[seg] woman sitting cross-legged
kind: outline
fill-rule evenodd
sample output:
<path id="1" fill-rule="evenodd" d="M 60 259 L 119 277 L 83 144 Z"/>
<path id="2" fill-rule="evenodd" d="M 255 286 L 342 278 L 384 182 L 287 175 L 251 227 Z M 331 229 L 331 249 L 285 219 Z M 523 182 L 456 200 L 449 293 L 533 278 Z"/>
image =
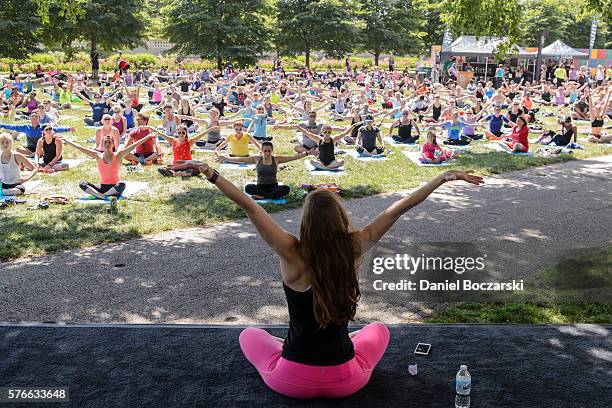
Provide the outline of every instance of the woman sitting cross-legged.
<path id="1" fill-rule="evenodd" d="M 35 162 L 41 171 L 48 173 L 53 173 L 66 170 L 69 168 L 69 164 L 62 161 L 63 148 L 63 144 L 59 141 L 54 133 L 52 125 L 47 124 L 42 126 L 42 137 L 38 140 L 35 153 Z"/>
<path id="2" fill-rule="evenodd" d="M 236 157 L 231 160 L 237 163 L 247 163 L 256 164 L 257 179 L 257 183 L 250 183 L 245 186 L 245 191 L 255 199 L 280 199 L 289 194 L 290 190 L 288 186 L 278 184 L 277 175 L 279 164 L 285 163 L 303 158 L 314 152 L 314 150 L 307 152 L 298 153 L 293 156 L 273 156 L 273 143 L 269 141 L 263 141 L 261 148 L 262 156 Z M 216 159 L 220 162 L 228 161 L 228 157 L 218 154 Z"/>
<path id="3" fill-rule="evenodd" d="M 164 133 L 159 131 L 152 127 L 148 126 L 143 127 L 143 129 L 148 129 L 171 144 L 173 155 L 173 162 L 171 166 L 163 166 L 158 168 L 159 173 L 164 176 L 171 177 L 175 176 L 180 177 L 187 177 L 199 175 L 199 173 L 194 173 L 189 169 L 184 170 L 180 163 L 180 162 L 192 160 L 191 150 L 194 144 L 210 131 L 219 131 L 219 126 L 207 128 L 192 138 L 189 138 L 187 125 L 183 124 L 177 126 L 177 137 L 168 136 Z"/>
<path id="4" fill-rule="evenodd" d="M 405 109 L 401 113 L 401 118 L 394 121 L 390 126 L 388 136 L 392 138 L 396 143 L 405 144 L 411 144 L 416 143 L 420 136 L 420 130 L 418 126 L 414 120 L 410 116 L 410 111 Z M 393 129 L 397 127 L 398 135 L 393 135 Z M 412 136 L 412 131 L 414 128 L 418 134 L 416 136 Z"/>
<path id="5" fill-rule="evenodd" d="M 367 115 L 364 120 L 365 125 L 360 127 L 359 130 L 356 142 L 357 147 L 356 149 L 359 154 L 365 156 L 375 156 L 373 157 L 383 156 L 385 151 L 385 147 L 382 141 L 379 128 L 373 125 L 374 120 L 372 115 Z"/>
<path id="6" fill-rule="evenodd" d="M 107 197 L 117 197 L 121 195 L 125 189 L 126 184 L 120 180 L 119 171 L 121 162 L 129 152 L 153 137 L 154 133 L 150 133 L 137 142 L 127 146 L 117 152 L 113 151 L 114 145 L 111 136 L 105 136 L 103 142 L 103 152 L 98 151 L 84 147 L 68 139 L 61 139 L 58 135 L 57 138 L 64 141 L 89 157 L 96 159 L 100 180 L 100 184 L 94 184 L 89 182 L 81 181 L 78 185 L 84 192 L 103 200 Z"/>
<path id="7" fill-rule="evenodd" d="M 12 151 L 13 140 L 10 134 L 6 133 L 0 133 L 0 175 L 2 195 L 11 196 L 21 195 L 25 192 L 26 188 L 24 184 L 32 178 L 38 172 L 38 168 L 27 159 L 23 154 Z M 20 170 L 21 165 L 31 171 L 30 176 L 22 179 Z"/>
<path id="8" fill-rule="evenodd" d="M 314 159 L 310 160 L 310 164 L 317 169 L 322 170 L 334 170 L 338 169 L 344 165 L 344 160 L 337 160 L 335 156 L 335 144 L 353 131 L 352 130 L 362 125 L 362 122 L 357 122 L 340 133 L 333 137 L 331 135 L 333 127 L 328 124 L 322 125 L 321 132 L 321 136 L 306 130 L 303 130 L 303 134 L 314 141 L 318 143 L 318 160 Z"/>
<path id="9" fill-rule="evenodd" d="M 249 143 L 255 145 L 258 150 L 262 150 L 260 144 L 249 134 L 244 132 L 243 122 L 240 120 L 234 121 L 234 129 L 235 133 L 231 135 L 214 150 L 218 153 L 229 144 L 230 148 L 230 157 L 225 157 L 225 162 L 230 163 L 242 163 L 236 158 L 242 158 L 249 157 Z"/>
<path id="10" fill-rule="evenodd" d="M 310 193 L 305 200 L 298 237 L 281 228 L 268 213 L 233 184 L 204 163 L 190 162 L 191 167 L 202 172 L 220 191 L 244 210 L 266 242 L 280 257 L 282 283 L 289 310 L 289 329 L 286 339 L 277 338 L 261 328 L 249 327 L 242 331 L 239 338 L 240 346 L 246 358 L 257 370 L 266 384 L 273 390 L 288 397 L 306 399 L 322 397 L 339 398 L 354 394 L 367 384 L 374 369 L 384 354 L 389 342 L 389 331 L 383 323 L 371 323 L 349 335 L 348 325 L 355 317 L 360 296 L 359 272 L 362 255 L 376 244 L 404 213 L 423 201 L 445 182 L 460 180 L 476 185 L 482 184 L 484 179 L 462 171 L 448 171 L 437 176 L 431 181 L 411 194 L 395 202 L 362 229 L 355 228 L 339 198 L 331 192 L 319 190 Z"/>

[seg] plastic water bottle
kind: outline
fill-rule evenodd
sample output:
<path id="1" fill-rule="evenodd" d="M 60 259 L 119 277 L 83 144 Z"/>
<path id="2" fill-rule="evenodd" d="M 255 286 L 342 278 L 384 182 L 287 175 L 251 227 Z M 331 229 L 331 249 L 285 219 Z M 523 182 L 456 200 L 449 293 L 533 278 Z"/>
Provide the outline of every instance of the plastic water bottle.
<path id="1" fill-rule="evenodd" d="M 467 365 L 461 365 L 459 371 L 456 376 L 456 389 L 455 408 L 470 408 L 470 402 L 471 380 L 471 376 L 467 369 Z"/>

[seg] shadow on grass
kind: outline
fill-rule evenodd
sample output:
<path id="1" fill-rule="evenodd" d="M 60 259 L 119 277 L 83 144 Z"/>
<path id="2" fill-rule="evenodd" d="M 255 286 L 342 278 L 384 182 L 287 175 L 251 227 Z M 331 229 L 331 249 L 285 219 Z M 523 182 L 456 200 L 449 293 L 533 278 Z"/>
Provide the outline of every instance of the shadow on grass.
<path id="1" fill-rule="evenodd" d="M 135 226 L 128 227 L 126 221 L 130 218 L 129 214 L 121 213 L 112 216 L 107 213 L 107 205 L 70 206 L 53 207 L 47 210 L 40 210 L 31 217 L 25 217 L 18 214 L 9 213 L 3 214 L 0 226 L 0 234 L 2 241 L 0 248 L 0 260 L 5 260 L 31 254 L 46 253 L 69 248 L 90 246 L 95 244 L 129 239 L 140 236 Z"/>
<path id="2" fill-rule="evenodd" d="M 494 151 L 486 152 L 471 152 L 460 157 L 460 163 L 464 168 L 481 169 L 492 174 L 501 174 L 510 171 L 522 170 L 531 167 L 536 167 L 576 160 L 578 159 L 572 155 L 561 155 L 550 157 L 513 155 Z"/>
<path id="3" fill-rule="evenodd" d="M 577 258 L 562 260 L 555 265 L 530 277 L 525 283 L 526 293 L 513 293 L 505 296 L 505 301 L 451 304 L 441 310 L 427 321 L 442 323 L 527 323 L 531 324 L 550 323 L 554 324 L 579 323 L 612 324 L 612 250 L 612 246 L 602 250 L 596 251 L 592 250 Z"/>

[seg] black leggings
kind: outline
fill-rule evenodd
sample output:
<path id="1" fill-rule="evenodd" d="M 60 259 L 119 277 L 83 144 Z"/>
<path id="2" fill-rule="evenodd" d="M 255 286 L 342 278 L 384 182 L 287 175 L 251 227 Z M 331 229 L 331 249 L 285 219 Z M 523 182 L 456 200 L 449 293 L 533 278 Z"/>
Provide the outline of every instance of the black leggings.
<path id="1" fill-rule="evenodd" d="M 125 191 L 126 185 L 123 181 L 115 185 L 111 184 L 95 184 L 83 181 L 79 182 L 79 187 L 85 192 L 100 198 L 107 196 L 119 196 Z"/>
<path id="2" fill-rule="evenodd" d="M 412 144 L 416 142 L 419 138 L 419 135 L 406 138 L 403 138 L 398 135 L 395 135 L 391 138 L 396 142 L 402 144 Z"/>
<path id="3" fill-rule="evenodd" d="M 447 139 L 443 141 L 443 144 L 448 145 L 458 145 L 462 146 L 465 145 L 469 145 L 471 141 L 471 139 L 464 136 L 460 136 L 462 137 L 458 140 L 455 140 Z"/>
<path id="4" fill-rule="evenodd" d="M 551 137 L 551 141 L 546 144 L 549 144 L 554 143 L 555 145 L 560 146 L 564 146 L 568 145 L 571 141 L 571 135 L 559 134 L 558 134 L 554 131 L 550 130 L 549 132 L 548 130 L 548 136 Z"/>
<path id="5" fill-rule="evenodd" d="M 356 151 L 361 154 L 365 151 L 367 150 L 370 154 L 381 154 L 384 152 L 384 148 L 380 147 L 375 147 L 374 149 L 370 150 L 368 150 L 362 147 L 358 147 L 357 146 Z"/>
<path id="6" fill-rule="evenodd" d="M 101 122 L 97 121 L 95 121 L 91 118 L 86 117 L 85 119 L 84 117 L 84 122 L 86 126 L 100 126 L 101 124 Z"/>
<path id="7" fill-rule="evenodd" d="M 289 186 L 274 184 L 254 184 L 252 183 L 245 186 L 245 192 L 250 195 L 255 195 L 263 197 L 266 199 L 278 199 L 283 198 L 289 194 L 290 190 Z"/>

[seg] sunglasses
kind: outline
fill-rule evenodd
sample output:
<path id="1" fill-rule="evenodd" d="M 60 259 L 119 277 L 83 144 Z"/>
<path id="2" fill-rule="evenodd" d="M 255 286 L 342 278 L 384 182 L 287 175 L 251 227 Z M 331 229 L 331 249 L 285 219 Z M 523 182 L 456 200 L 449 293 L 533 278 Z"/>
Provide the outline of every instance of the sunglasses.
<path id="1" fill-rule="evenodd" d="M 47 128 L 43 130 L 45 132 L 52 131 L 52 128 Z"/>
<path id="2" fill-rule="evenodd" d="M 187 135 L 187 132 L 183 131 L 179 131 L 178 134 L 181 135 Z"/>

